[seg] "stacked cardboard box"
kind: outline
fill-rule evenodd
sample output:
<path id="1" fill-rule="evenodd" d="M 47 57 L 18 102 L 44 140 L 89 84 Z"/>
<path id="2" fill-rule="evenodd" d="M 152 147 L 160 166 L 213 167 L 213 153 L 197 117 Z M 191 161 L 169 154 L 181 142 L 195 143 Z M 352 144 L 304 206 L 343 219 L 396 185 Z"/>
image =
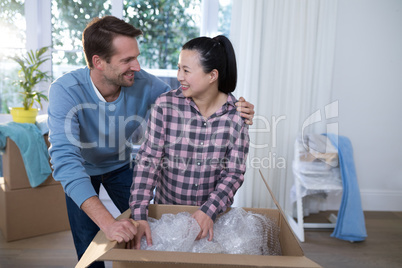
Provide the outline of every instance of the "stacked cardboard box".
<path id="1" fill-rule="evenodd" d="M 27 175 L 19 149 L 12 140 L 7 138 L 7 142 L 5 152 L 2 157 L 3 159 L 3 172 L 4 178 L 0 178 L 0 228 L 6 241 L 11 241 L 60 231 L 69 230 L 69 225 L 65 201 L 64 192 L 60 183 L 55 181 L 50 174 L 46 181 L 36 188 L 32 188 L 29 182 Z M 48 145 L 47 136 L 44 136 L 45 141 Z"/>

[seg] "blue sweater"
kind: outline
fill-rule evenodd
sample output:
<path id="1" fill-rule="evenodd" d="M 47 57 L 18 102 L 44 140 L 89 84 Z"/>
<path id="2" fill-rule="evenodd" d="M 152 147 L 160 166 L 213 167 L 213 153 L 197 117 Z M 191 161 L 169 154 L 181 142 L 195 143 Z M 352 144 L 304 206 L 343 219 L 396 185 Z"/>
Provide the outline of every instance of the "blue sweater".
<path id="1" fill-rule="evenodd" d="M 119 97 L 114 102 L 101 102 L 95 92 L 91 82 L 89 69 L 85 67 L 66 74 L 54 81 L 50 87 L 49 98 L 48 119 L 51 163 L 54 170 L 53 175 L 56 180 L 60 181 L 67 195 L 71 197 L 79 207 L 87 199 L 96 194 L 89 178 L 90 176 L 103 174 L 117 169 L 129 163 L 132 150 L 130 143 L 131 136 L 135 132 L 146 132 L 138 126 L 146 119 L 147 113 L 159 95 L 169 90 L 169 86 L 154 76 L 142 70 L 135 73 L 135 81 L 132 87 L 122 87 Z"/>

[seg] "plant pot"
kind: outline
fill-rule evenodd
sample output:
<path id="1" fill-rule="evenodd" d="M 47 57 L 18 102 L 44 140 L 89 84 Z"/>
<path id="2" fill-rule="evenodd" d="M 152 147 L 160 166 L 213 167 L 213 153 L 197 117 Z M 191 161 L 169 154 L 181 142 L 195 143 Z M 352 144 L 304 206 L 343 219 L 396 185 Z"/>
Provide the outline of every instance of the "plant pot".
<path id="1" fill-rule="evenodd" d="M 25 108 L 19 107 L 14 107 L 10 109 L 10 112 L 12 116 L 14 122 L 21 123 L 30 123 L 34 124 L 36 121 L 36 117 L 38 113 L 38 109 L 36 108 L 31 108 L 28 110 L 23 109 Z"/>

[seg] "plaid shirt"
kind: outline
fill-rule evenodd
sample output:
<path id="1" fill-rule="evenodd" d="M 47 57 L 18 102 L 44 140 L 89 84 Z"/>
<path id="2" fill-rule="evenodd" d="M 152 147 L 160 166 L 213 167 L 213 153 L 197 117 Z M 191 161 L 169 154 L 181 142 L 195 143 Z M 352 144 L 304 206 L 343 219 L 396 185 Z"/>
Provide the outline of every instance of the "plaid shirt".
<path id="1" fill-rule="evenodd" d="M 156 186 L 154 202 L 160 204 L 196 205 L 213 220 L 229 206 L 233 203 L 234 194 L 243 183 L 249 144 L 248 127 L 237 111 L 235 105 L 236 99 L 229 93 L 227 102 L 215 113 L 207 119 L 202 116 L 192 99 L 184 97 L 180 88 L 164 94 L 158 98 L 151 114 L 144 141 L 137 155 L 134 170 L 133 183 L 131 189 L 130 206 L 134 220 L 147 220 L 148 206 L 153 197 L 153 191 Z"/>

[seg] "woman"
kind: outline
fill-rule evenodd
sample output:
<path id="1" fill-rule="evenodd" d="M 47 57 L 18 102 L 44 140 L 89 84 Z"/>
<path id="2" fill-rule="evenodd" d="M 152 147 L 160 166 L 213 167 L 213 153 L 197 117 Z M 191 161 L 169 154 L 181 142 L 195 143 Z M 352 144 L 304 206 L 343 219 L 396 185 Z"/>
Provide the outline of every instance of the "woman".
<path id="1" fill-rule="evenodd" d="M 213 239 L 213 225 L 215 218 L 232 204 L 234 195 L 243 182 L 249 144 L 248 127 L 236 109 L 236 100 L 231 93 L 236 89 L 237 73 L 235 54 L 231 42 L 225 36 L 218 36 L 214 38 L 201 37 L 190 40 L 182 48 L 179 59 L 177 78 L 181 86 L 177 89 L 161 95 L 157 100 L 149 121 L 145 141 L 137 154 L 131 190 L 130 205 L 133 219 L 138 221 L 140 225 L 134 243 L 135 248 L 139 250 L 141 238 L 145 235 L 148 245 L 152 244 L 151 232 L 147 221 L 148 205 L 153 197 L 153 191 L 156 186 L 154 202 L 160 204 L 196 205 L 200 208 L 192 215 L 201 227 L 201 231 L 197 238 L 201 239 L 209 235 L 209 240 Z"/>

